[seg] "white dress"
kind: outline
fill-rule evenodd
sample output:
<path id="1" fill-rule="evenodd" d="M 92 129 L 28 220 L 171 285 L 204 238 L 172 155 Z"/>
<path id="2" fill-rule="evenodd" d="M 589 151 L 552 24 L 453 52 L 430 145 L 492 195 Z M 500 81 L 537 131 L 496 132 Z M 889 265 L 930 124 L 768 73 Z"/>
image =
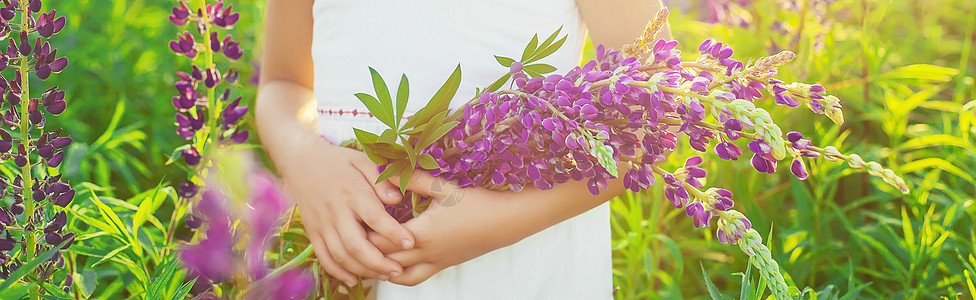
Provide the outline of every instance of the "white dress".
<path id="1" fill-rule="evenodd" d="M 316 0 L 313 8 L 314 24 L 312 51 L 314 63 L 314 92 L 319 105 L 319 127 L 324 137 L 335 143 L 354 138 L 352 127 L 377 133 L 384 128 L 379 121 L 364 113 L 366 109 L 353 94 L 360 92 L 373 93 L 368 67 L 373 67 L 383 76 L 391 90 L 395 90 L 401 74 L 406 74 L 410 84 L 410 100 L 407 115 L 420 109 L 460 63 L 462 71 L 462 82 L 452 105 L 457 107 L 474 95 L 476 87 L 485 87 L 508 71 L 494 60 L 493 54 L 518 58 L 534 33 L 543 39 L 561 26 L 568 37 L 561 49 L 543 61 L 565 72 L 579 64 L 585 29 L 574 0 L 416 0 Z M 605 204 L 542 231 L 510 246 L 501 248 L 459 265 L 445 269 L 417 286 L 407 287 L 380 281 L 376 290 L 379 299 L 609 299 L 612 289 L 609 206 Z"/>

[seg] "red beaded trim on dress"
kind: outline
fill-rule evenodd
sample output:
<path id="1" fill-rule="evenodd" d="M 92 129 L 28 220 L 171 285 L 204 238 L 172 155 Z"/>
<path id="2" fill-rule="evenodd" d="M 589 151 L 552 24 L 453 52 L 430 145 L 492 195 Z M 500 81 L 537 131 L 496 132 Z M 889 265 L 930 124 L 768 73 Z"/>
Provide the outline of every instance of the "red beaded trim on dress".
<path id="1" fill-rule="evenodd" d="M 361 112 L 355 109 L 351 110 L 333 109 L 325 109 L 319 108 L 317 110 L 320 115 L 334 115 L 341 116 L 345 115 L 356 116 L 360 116 L 372 118 L 374 117 L 372 113 L 367 111 L 365 112 Z"/>

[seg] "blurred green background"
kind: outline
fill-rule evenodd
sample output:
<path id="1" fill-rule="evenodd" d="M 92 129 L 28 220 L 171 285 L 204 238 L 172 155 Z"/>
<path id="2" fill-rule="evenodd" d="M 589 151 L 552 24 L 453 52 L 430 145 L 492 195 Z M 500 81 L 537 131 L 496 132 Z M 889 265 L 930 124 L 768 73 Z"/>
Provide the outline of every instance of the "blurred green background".
<path id="1" fill-rule="evenodd" d="M 881 181 L 837 163 L 808 159 L 811 177 L 801 182 L 782 169 L 774 176 L 756 174 L 746 162 L 724 162 L 711 153 L 705 154 L 709 185 L 731 189 L 740 208 L 770 243 L 773 255 L 796 286 L 817 292 L 808 296 L 902 299 L 973 298 L 976 278 L 976 206 L 973 175 L 976 171 L 976 116 L 974 112 L 976 61 L 972 46 L 976 33 L 976 2 L 969 0 L 840 0 L 827 5 L 818 0 L 789 1 L 757 1 L 729 7 L 725 20 L 707 24 L 709 13 L 701 3 L 672 3 L 671 28 L 682 52 L 691 57 L 703 39 L 712 38 L 731 44 L 738 58 L 756 58 L 783 50 L 796 51 L 798 59 L 780 70 L 782 80 L 821 83 L 844 103 L 846 122 L 842 127 L 806 110 L 772 109 L 771 113 L 783 129 L 800 131 L 816 144 L 837 146 L 844 153 L 859 153 L 867 160 L 877 161 L 904 177 L 913 191 L 905 196 Z M 68 17 L 68 25 L 56 38 L 58 50 L 72 60 L 68 70 L 50 80 L 66 90 L 70 108 L 48 126 L 64 127 L 75 139 L 62 170 L 72 183 L 90 182 L 93 192 L 111 198 L 120 217 L 129 222 L 142 202 L 159 197 L 145 195 L 159 185 L 180 184 L 184 172 L 176 166 L 165 164 L 172 150 L 183 143 L 174 130 L 173 83 L 188 61 L 171 53 L 166 45 L 178 32 L 166 18 L 174 1 L 154 0 L 105 1 L 74 0 L 45 3 Z M 644 194 L 626 194 L 612 202 L 615 295 L 619 299 L 710 297 L 706 277 L 715 285 L 713 296 L 740 297 L 740 289 L 757 289 L 755 271 L 749 287 L 742 285 L 747 257 L 734 247 L 719 244 L 707 230 L 694 230 L 690 219 L 671 207 L 658 187 Z M 153 275 L 161 257 L 121 260 L 115 245 L 79 219 L 71 225 L 81 236 L 72 256 L 80 296 L 103 299 L 138 298 L 141 292 L 135 283 Z M 247 84 L 260 50 L 263 0 L 232 1 L 242 18 L 233 31 L 246 56 L 233 65 L 245 79 L 237 91 L 251 104 L 257 87 Z M 133 236 L 144 244 L 165 247 L 158 238 L 173 209 L 171 201 L 154 200 L 150 206 L 159 226 L 148 226 Z M 98 217 L 82 190 L 74 203 L 76 214 Z M 674 167 L 696 151 L 686 146 L 671 157 Z"/>

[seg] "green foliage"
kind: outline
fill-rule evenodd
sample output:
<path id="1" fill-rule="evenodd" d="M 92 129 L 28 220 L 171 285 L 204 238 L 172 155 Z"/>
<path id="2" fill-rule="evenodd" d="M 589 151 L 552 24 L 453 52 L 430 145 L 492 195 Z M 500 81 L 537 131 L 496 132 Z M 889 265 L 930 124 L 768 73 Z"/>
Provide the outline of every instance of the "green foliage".
<path id="1" fill-rule="evenodd" d="M 698 42 L 711 37 L 730 44 L 736 50 L 735 57 L 757 57 L 785 49 L 797 52 L 797 60 L 781 69 L 780 77 L 788 81 L 819 82 L 841 99 L 847 121 L 844 126 L 835 126 L 805 111 L 769 110 L 783 128 L 795 128 L 816 144 L 848 146 L 840 151 L 860 153 L 866 159 L 879 161 L 905 177 L 913 191 L 905 196 L 876 179 L 846 170 L 846 165 L 811 160 L 809 180 L 798 181 L 781 168 L 776 177 L 757 174 L 746 165 L 723 161 L 713 154 L 707 154 L 704 168 L 723 172 L 709 172 L 708 185 L 728 187 L 735 195 L 736 205 L 749 215 L 757 229 L 774 224 L 777 230 L 766 240 L 774 243 L 770 249 L 791 282 L 801 289 L 802 299 L 889 299 L 968 298 L 974 296 L 972 267 L 976 261 L 976 211 L 974 179 L 976 172 L 976 112 L 976 61 L 972 52 L 976 29 L 976 2 L 956 0 L 935 1 L 838 0 L 826 12 L 827 26 L 814 22 L 812 12 L 786 11 L 775 1 L 753 1 L 749 8 L 738 12 L 753 20 L 749 27 L 702 24 L 697 10 L 671 13 L 671 29 L 684 53 L 696 54 Z M 702 298 L 711 295 L 702 277 L 685 273 L 700 261 L 719 294 L 732 295 L 745 293 L 742 273 L 748 264 L 746 256 L 731 255 L 733 248 L 713 242 L 714 237 L 695 229 L 670 206 L 661 192 L 650 192 L 636 195 L 624 195 L 612 201 L 615 284 L 619 286 L 618 299 L 657 298 Z M 681 261 L 671 255 L 669 245 L 646 237 L 660 232 L 673 238 L 682 255 Z M 783 36 L 768 29 L 775 20 L 802 31 Z M 680 148 L 673 157 L 686 157 L 697 151 Z M 761 285 L 753 271 L 750 286 Z M 815 45 L 822 36 L 822 49 Z M 646 264 L 653 268 L 634 267 Z"/>

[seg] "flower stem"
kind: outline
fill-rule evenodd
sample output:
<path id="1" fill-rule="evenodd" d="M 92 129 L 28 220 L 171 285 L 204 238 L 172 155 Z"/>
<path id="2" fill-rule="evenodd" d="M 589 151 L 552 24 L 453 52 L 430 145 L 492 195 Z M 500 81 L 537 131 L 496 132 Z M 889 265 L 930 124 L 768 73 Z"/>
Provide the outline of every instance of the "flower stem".
<path id="1" fill-rule="evenodd" d="M 29 149 L 30 145 L 30 123 L 27 105 L 21 105 L 20 125 L 21 139 L 20 144 L 24 146 L 27 163 L 21 168 L 22 178 L 22 192 L 25 205 L 26 216 L 25 217 L 26 223 L 24 228 L 34 228 L 28 225 L 33 223 L 36 207 L 32 195 L 33 177 L 31 173 L 30 153 Z M 22 103 L 30 103 L 30 94 L 29 75 L 30 63 L 28 57 L 22 56 L 20 60 L 20 65 L 19 70 L 21 77 L 21 84 L 22 90 L 21 99 Z M 36 254 L 35 248 L 37 242 L 35 238 L 34 230 L 24 230 L 22 233 L 27 242 L 26 261 L 32 260 Z M 29 26 L 29 20 L 28 16 L 29 8 L 29 1 L 21 1 L 21 26 Z M 29 289 L 30 299 L 39 299 L 39 287 L 36 289 Z"/>

